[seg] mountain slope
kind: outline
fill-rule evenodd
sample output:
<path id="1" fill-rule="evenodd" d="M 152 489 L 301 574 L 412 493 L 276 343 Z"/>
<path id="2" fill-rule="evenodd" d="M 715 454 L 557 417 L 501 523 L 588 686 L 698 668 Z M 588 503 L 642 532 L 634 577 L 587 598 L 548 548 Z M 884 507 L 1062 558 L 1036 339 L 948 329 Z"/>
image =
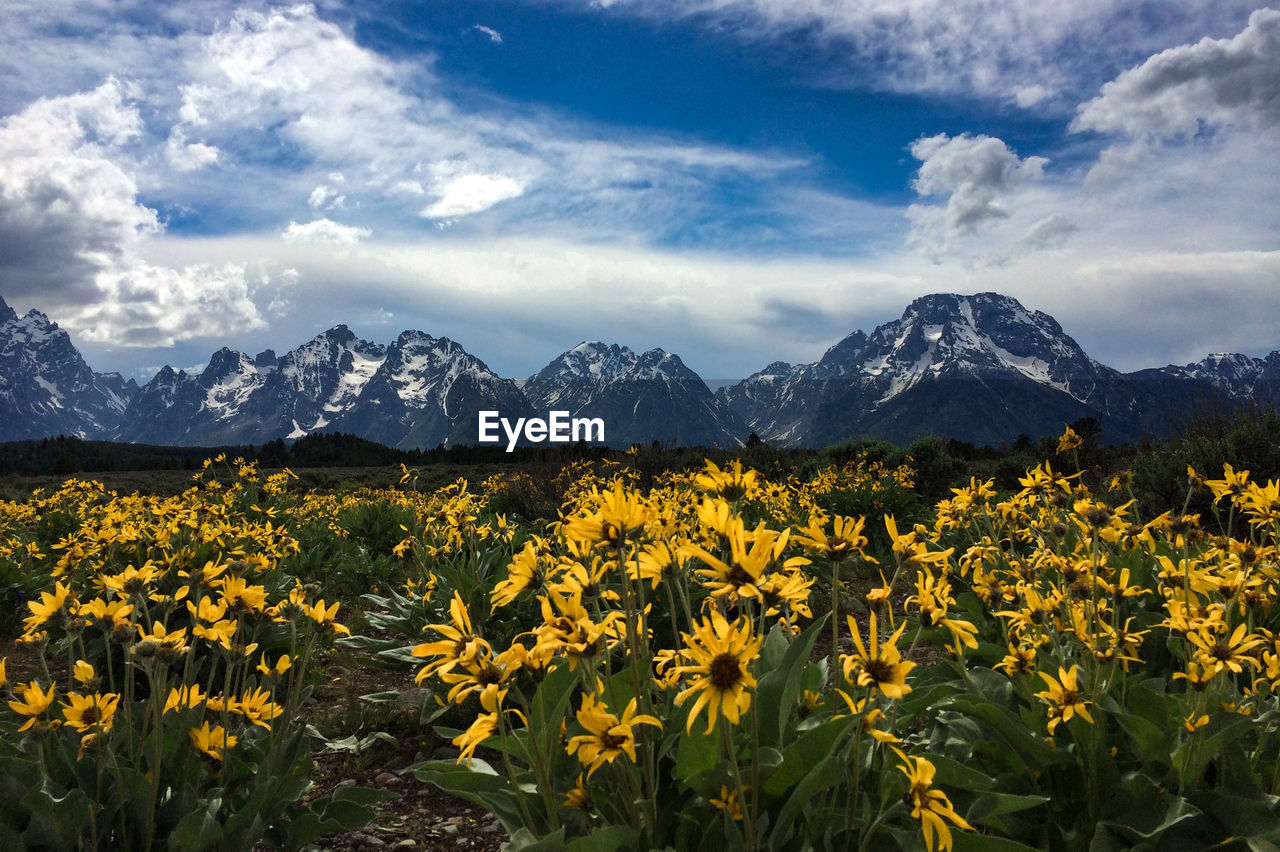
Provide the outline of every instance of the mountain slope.
<path id="1" fill-rule="evenodd" d="M 656 348 L 639 355 L 627 347 L 596 342 L 584 342 L 557 357 L 524 384 L 524 392 L 541 417 L 554 410 L 568 411 L 571 417 L 598 418 L 604 421 L 606 442 L 615 448 L 655 441 L 678 446 L 739 446 L 748 432 L 740 419 L 710 392 L 704 381 L 675 355 Z"/>
<path id="2" fill-rule="evenodd" d="M 793 367 L 775 364 L 739 384 L 721 390 L 720 395 L 765 440 L 789 446 L 823 446 L 853 437 L 879 437 L 902 444 L 932 433 L 984 445 L 1013 441 L 1020 434 L 1052 434 L 1080 417 L 1099 417 L 1107 439 L 1123 441 L 1154 433 L 1175 414 L 1190 406 L 1219 404 L 1223 394 L 1202 380 L 1166 375 L 1129 377 L 1090 358 L 1050 315 L 1025 309 L 1018 301 L 992 292 L 972 295 L 935 294 L 912 301 L 900 319 L 878 326 L 869 336 L 857 331 L 834 346 L 815 364 Z"/>
<path id="3" fill-rule="evenodd" d="M 500 378 L 483 363 L 449 338 L 436 338 L 418 331 L 405 331 L 387 348 L 383 359 L 359 393 L 358 403 L 347 406 L 331 423 L 331 430 L 347 432 L 394 447 L 406 448 L 477 443 L 479 410 L 496 410 L 511 419 L 532 415 L 528 402 L 513 380 Z"/>
<path id="4" fill-rule="evenodd" d="M 17 440 L 65 434 L 86 438 L 103 437 L 116 427 L 136 386 L 115 374 L 100 376 L 90 369 L 72 343 L 68 334 L 41 312 L 33 310 L 21 317 L 0 298 L 0 409 L 5 413 L 0 419 L 0 440 Z"/>

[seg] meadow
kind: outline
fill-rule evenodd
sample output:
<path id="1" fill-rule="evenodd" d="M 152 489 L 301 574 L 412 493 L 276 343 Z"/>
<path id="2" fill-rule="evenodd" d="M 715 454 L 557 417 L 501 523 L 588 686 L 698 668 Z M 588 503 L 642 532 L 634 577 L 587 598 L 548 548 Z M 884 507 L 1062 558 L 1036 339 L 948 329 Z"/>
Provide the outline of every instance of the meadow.
<path id="1" fill-rule="evenodd" d="M 1017 474 L 938 481 L 937 460 L 855 447 L 789 467 L 762 455 L 650 469 L 639 452 L 534 469 L 506 468 L 450 480 L 439 469 L 402 466 L 377 487 L 311 482 L 240 459 L 215 458 L 172 490 L 125 493 L 75 477 L 0 504 L 0 630 L 16 638 L 0 671 L 1 844 L 6 848 L 298 849 L 373 830 L 403 799 L 438 789 L 484 808 L 512 849 L 1266 849 L 1280 843 L 1280 614 L 1276 610 L 1280 483 L 1231 465 L 1178 469 L 1179 492 L 1165 508 L 1134 488 L 1178 461 L 1149 459 L 1134 473 L 1081 464 L 1086 442 L 1070 427 Z M 392 752 L 411 754 L 391 784 L 332 784 L 332 775 L 372 777 Z M 421 846 L 435 842 L 410 825 L 400 832 Z"/>

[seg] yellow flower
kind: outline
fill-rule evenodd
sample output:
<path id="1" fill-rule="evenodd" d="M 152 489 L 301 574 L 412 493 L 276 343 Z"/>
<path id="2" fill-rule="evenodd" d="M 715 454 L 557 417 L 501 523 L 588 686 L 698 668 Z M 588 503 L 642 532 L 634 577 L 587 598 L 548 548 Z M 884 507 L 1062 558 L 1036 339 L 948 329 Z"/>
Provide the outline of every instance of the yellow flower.
<path id="1" fill-rule="evenodd" d="M 479 714 L 467 730 L 453 739 L 452 743 L 461 750 L 458 760 L 459 764 L 465 759 L 470 764 L 476 748 L 495 733 L 498 728 L 502 697 L 505 692 L 500 693 L 496 688 L 482 690 L 480 697 L 481 704 L 486 713 Z"/>
<path id="2" fill-rule="evenodd" d="M 224 602 L 232 611 L 238 607 L 245 610 L 259 612 L 265 608 L 266 592 L 262 585 L 249 585 L 243 577 L 223 577 L 219 582 Z"/>
<path id="3" fill-rule="evenodd" d="M 28 634 L 47 622 L 56 614 L 64 609 L 74 605 L 74 600 L 71 596 L 69 587 L 64 585 L 60 582 L 56 582 L 54 593 L 42 592 L 40 601 L 28 601 L 28 607 L 32 615 L 24 619 L 24 630 Z"/>
<path id="4" fill-rule="evenodd" d="M 1093 720 L 1086 706 L 1091 703 L 1080 698 L 1077 684 L 1078 666 L 1073 666 L 1070 672 L 1059 666 L 1059 679 L 1055 680 L 1052 676 L 1044 672 L 1038 672 L 1039 676 L 1046 681 L 1048 689 L 1034 695 L 1049 704 L 1049 718 L 1047 726 L 1048 733 L 1052 734 L 1059 723 L 1070 720 L 1077 713 L 1092 725 Z"/>
<path id="5" fill-rule="evenodd" d="M 799 530 L 799 534 L 795 540 L 811 552 L 825 555 L 831 562 L 840 562 L 856 553 L 865 560 L 872 562 L 876 561 L 866 555 L 864 549 L 869 541 L 863 533 L 865 517 L 854 518 L 836 515 L 832 520 L 832 529 L 829 534 L 824 531 L 822 517 L 813 514 L 809 520 L 809 525 Z"/>
<path id="6" fill-rule="evenodd" d="M 137 626 L 140 640 L 134 647 L 134 651 L 141 656 L 146 655 L 149 642 L 154 644 L 148 647 L 152 654 L 159 648 L 169 648 L 180 653 L 187 651 L 190 647 L 185 644 L 186 638 L 186 629 L 182 628 L 169 632 L 162 622 L 157 621 L 153 625 L 150 633 L 144 630 L 141 624 Z"/>
<path id="7" fill-rule="evenodd" d="M 936 770 L 935 766 L 925 758 L 907 756 L 899 751 L 899 755 L 906 762 L 897 767 L 908 779 L 910 786 L 903 800 L 912 808 L 911 816 L 920 820 L 927 851 L 934 852 L 936 833 L 937 848 L 944 851 L 952 848 L 952 836 L 947 820 L 961 829 L 973 830 L 972 826 L 956 813 L 946 794 L 931 787 Z"/>
<path id="8" fill-rule="evenodd" d="M 115 712 L 120 696 L 114 693 L 86 696 L 75 693 L 68 693 L 69 703 L 63 705 L 63 714 L 67 725 L 82 733 L 93 731 L 106 731 L 111 729 Z"/>
<path id="9" fill-rule="evenodd" d="M 1223 480 L 1206 480 L 1204 484 L 1212 491 L 1216 502 L 1229 495 L 1234 499 L 1238 498 L 1243 495 L 1248 486 L 1249 470 L 1244 470 L 1236 472 L 1230 464 L 1224 464 Z"/>
<path id="10" fill-rule="evenodd" d="M 81 684 L 87 685 L 96 678 L 96 673 L 93 666 L 84 660 L 77 660 L 73 668 L 73 678 Z"/>
<path id="11" fill-rule="evenodd" d="M 168 696 L 163 711 L 165 713 L 182 708 L 193 708 L 205 703 L 206 699 L 202 692 L 199 684 L 194 684 L 189 687 L 172 688 Z"/>
<path id="12" fill-rule="evenodd" d="M 1184 679 L 1194 690 L 1199 691 L 1205 689 L 1209 682 L 1223 670 L 1222 666 L 1215 664 L 1203 666 L 1195 660 L 1187 662 L 1187 672 L 1174 672 L 1171 679 Z"/>
<path id="13" fill-rule="evenodd" d="M 1083 442 L 1080 436 L 1068 425 L 1059 440 L 1056 450 L 1057 454 L 1063 454 L 1078 448 L 1082 445 Z"/>
<path id="14" fill-rule="evenodd" d="M 615 481 L 613 491 L 601 492 L 593 486 L 590 501 L 596 505 L 595 511 L 585 510 L 565 521 L 561 531 L 565 537 L 576 541 L 614 545 L 634 536 L 643 529 L 654 513 L 642 495 L 625 489 L 621 481 Z"/>
<path id="15" fill-rule="evenodd" d="M 676 697 L 676 706 L 682 704 L 693 694 L 700 693 L 689 714 L 686 731 L 691 731 L 695 721 L 705 706 L 708 712 L 707 734 L 713 731 L 717 720 L 722 713 L 731 724 L 737 724 L 741 715 L 750 705 L 749 690 L 758 684 L 747 666 L 758 655 L 762 640 L 752 638 L 749 621 L 741 619 L 731 624 L 717 611 L 713 610 L 708 618 L 704 618 L 691 636 L 686 634 L 685 657 L 696 664 L 679 666 L 674 670 L 677 675 L 693 674 L 700 677 Z"/>
<path id="16" fill-rule="evenodd" d="M 1257 661 L 1246 654 L 1263 643 L 1257 636 L 1248 636 L 1248 626 L 1242 623 L 1237 626 L 1229 638 L 1220 638 L 1205 628 L 1187 633 L 1186 639 L 1200 649 L 1195 658 L 1205 669 L 1216 667 L 1220 669 L 1225 668 L 1237 674 L 1242 673 L 1243 669 L 1242 663 L 1257 667 Z"/>
<path id="17" fill-rule="evenodd" d="M 282 706 L 273 702 L 271 694 L 265 690 L 259 687 L 252 692 L 244 694 L 240 699 L 229 702 L 228 709 L 232 712 L 237 712 L 254 724 L 270 730 L 269 721 L 281 715 L 285 711 Z"/>
<path id="18" fill-rule="evenodd" d="M 588 778 L 604 763 L 611 762 L 621 754 L 625 754 L 633 763 L 636 759 L 634 727 L 641 724 L 651 725 L 661 728 L 661 722 L 650 715 L 636 715 L 636 699 L 632 698 L 621 718 L 610 712 L 605 704 L 592 695 L 584 695 L 580 708 L 576 715 L 578 721 L 589 733 L 571 738 L 567 745 L 567 753 L 575 755 L 583 765 L 588 767 Z"/>
<path id="19" fill-rule="evenodd" d="M 1028 673 L 1035 669 L 1036 650 L 1033 646 L 1025 645 L 1009 646 L 1009 652 L 995 668 L 1002 670 L 1008 675 L 1012 676 L 1015 672 Z"/>
<path id="20" fill-rule="evenodd" d="M 20 715 L 31 717 L 19 729 L 20 733 L 34 727 L 38 730 L 59 726 L 60 722 L 51 722 L 43 717 L 53 703 L 55 696 L 54 686 L 50 686 L 47 692 L 43 691 L 36 681 L 32 681 L 26 685 L 19 687 L 16 692 L 20 700 L 8 702 L 9 708 Z"/>
<path id="21" fill-rule="evenodd" d="M 205 626 L 198 623 L 192 630 L 194 637 L 202 638 L 229 650 L 231 646 L 231 641 L 236 633 L 238 625 L 235 621 L 224 619 Z"/>
<path id="22" fill-rule="evenodd" d="M 77 615 L 84 617 L 92 617 L 102 629 L 109 631 L 115 628 L 129 626 L 129 618 L 134 609 L 133 605 L 123 600 L 107 601 L 100 599 L 94 599 L 86 603 L 81 604 L 77 610 Z"/>
<path id="23" fill-rule="evenodd" d="M 269 676 L 281 676 L 291 667 L 292 662 L 288 654 L 282 654 L 273 667 L 267 666 L 265 655 L 258 665 L 257 670 L 263 674 Z"/>
<path id="24" fill-rule="evenodd" d="M 320 599 L 317 603 L 311 606 L 304 606 L 303 611 L 311 620 L 322 626 L 328 626 L 335 634 L 350 635 L 350 629 L 334 620 L 340 605 L 338 601 L 326 608 L 324 599 Z"/>
<path id="25" fill-rule="evenodd" d="M 743 812 L 739 795 L 741 791 L 737 788 L 730 789 L 727 785 L 722 785 L 719 798 L 709 798 L 709 803 L 730 816 L 732 820 L 739 821 L 743 819 Z"/>
<path id="26" fill-rule="evenodd" d="M 497 584 L 491 592 L 492 610 L 510 604 L 525 590 L 531 588 L 536 590 L 542 586 L 545 578 L 545 573 L 540 563 L 537 550 L 532 542 L 526 542 L 522 550 L 513 557 L 508 567 L 507 578 Z"/>
<path id="27" fill-rule="evenodd" d="M 200 728 L 191 728 L 188 733 L 196 748 L 216 760 L 222 760 L 226 749 L 235 747 L 238 741 L 236 737 L 227 733 L 221 725 L 211 728 L 206 720 Z"/>
<path id="28" fill-rule="evenodd" d="M 1210 720 L 1208 715 L 1200 715 L 1198 718 L 1193 711 L 1184 719 L 1183 726 L 1188 733 L 1193 733 L 1200 728 L 1208 724 Z"/>
<path id="29" fill-rule="evenodd" d="M 5 658 L 0 658 L 0 687 L 4 687 L 7 683 L 7 673 L 6 669 L 7 665 L 7 657 Z"/>
<path id="30" fill-rule="evenodd" d="M 721 531 L 729 543 L 730 557 L 727 563 L 701 547 L 690 544 L 678 549 L 682 557 L 695 556 L 709 567 L 696 570 L 704 584 L 712 588 L 712 596 L 728 596 L 732 603 L 741 598 L 762 599 L 760 588 L 764 575 L 786 546 L 789 534 L 766 529 L 763 524 L 748 532 L 739 518 L 733 518 Z M 797 568 L 808 563 L 804 558 L 794 557 L 783 562 L 783 569 Z"/>
<path id="31" fill-rule="evenodd" d="M 412 655 L 421 658 L 438 658 L 420 669 L 415 678 L 415 683 L 420 683 L 433 673 L 446 673 L 456 666 L 473 660 L 483 654 L 489 656 L 492 652 L 488 642 L 473 634 L 469 612 L 459 593 L 455 591 L 450 604 L 451 624 L 429 625 L 425 628 L 441 634 L 444 638 L 434 642 L 420 644 L 412 649 Z"/>
<path id="32" fill-rule="evenodd" d="M 912 688 L 905 683 L 905 676 L 917 665 L 913 662 L 903 662 L 896 646 L 906 626 L 905 621 L 883 644 L 879 643 L 876 616 L 872 611 L 868 636 L 869 649 L 863 643 L 857 624 L 852 616 L 848 616 L 848 624 L 857 652 L 852 655 L 842 655 L 844 677 L 859 686 L 876 688 L 888 698 L 899 699 L 911 692 Z"/>
<path id="33" fill-rule="evenodd" d="M 723 470 L 707 459 L 705 471 L 695 477 L 695 486 L 708 493 L 716 495 L 731 503 L 755 496 L 759 488 L 757 481 L 758 475 L 756 471 L 750 469 L 744 470 L 741 460 L 734 460 L 729 467 Z"/>
<path id="34" fill-rule="evenodd" d="M 576 778 L 574 787 L 567 792 L 565 796 L 562 804 L 567 807 L 575 807 L 584 809 L 588 806 L 589 800 L 589 794 L 586 788 L 583 774 L 579 773 Z"/>

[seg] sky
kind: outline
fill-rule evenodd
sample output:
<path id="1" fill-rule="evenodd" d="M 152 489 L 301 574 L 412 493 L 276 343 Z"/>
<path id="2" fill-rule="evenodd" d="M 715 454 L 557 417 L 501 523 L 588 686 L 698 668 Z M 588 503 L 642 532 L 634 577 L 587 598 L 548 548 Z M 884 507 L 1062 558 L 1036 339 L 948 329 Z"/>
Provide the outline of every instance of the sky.
<path id="1" fill-rule="evenodd" d="M 673 351 L 709 382 L 742 378 L 772 361 L 811 362 L 847 334 L 897 318 L 911 300 L 930 293 L 998 291 L 1055 317 L 1094 359 L 1123 370 L 1192 362 L 1214 351 L 1265 355 L 1280 344 L 1280 8 L 1230 0 L 442 0 L 328 0 L 296 5 L 214 0 L 5 0 L 0 40 L 0 297 L 21 313 L 35 307 L 68 330 L 92 368 L 148 380 L 160 366 L 200 367 L 217 347 L 284 352 L 341 322 L 366 339 L 389 344 L 405 328 L 453 338 L 503 376 L 526 377 L 583 339 Z"/>

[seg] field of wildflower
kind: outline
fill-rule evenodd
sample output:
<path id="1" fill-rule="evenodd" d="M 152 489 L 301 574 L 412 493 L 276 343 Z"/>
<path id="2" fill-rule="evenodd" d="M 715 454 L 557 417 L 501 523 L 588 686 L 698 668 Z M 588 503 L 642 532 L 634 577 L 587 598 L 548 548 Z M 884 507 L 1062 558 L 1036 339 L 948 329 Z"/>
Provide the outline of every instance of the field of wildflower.
<path id="1" fill-rule="evenodd" d="M 932 508 L 919 502 L 911 464 L 889 468 L 865 458 L 813 470 L 753 470 L 738 463 L 644 476 L 627 460 L 572 464 L 547 484 L 518 471 L 428 491 L 407 468 L 397 489 L 301 493 L 287 471 L 266 475 L 250 462 L 215 460 L 178 497 L 120 496 L 89 480 L 0 505 L 0 580 L 25 669 L 18 679 L 0 661 L 0 848 L 178 849 L 299 848 L 373 820 L 386 791 L 349 786 L 314 795 L 313 755 L 330 746 L 308 717 L 309 697 L 337 653 L 358 665 L 401 672 L 402 687 L 431 693 L 417 724 L 454 748 L 454 758 L 418 762 L 411 777 L 482 805 L 503 823 L 513 849 L 1271 849 L 1280 844 L 1280 613 L 1276 612 L 1280 486 L 1227 467 L 1206 477 L 1190 469 L 1184 507 L 1144 518 L 1123 474 L 1087 488 L 1074 460 L 1078 439 L 1067 429 L 1054 457 L 1027 471 L 1013 492 L 974 478 Z M 553 517 L 522 517 L 512 507 L 544 505 L 550 487 Z M 1186 514 L 1192 496 L 1208 494 L 1211 513 Z"/>

